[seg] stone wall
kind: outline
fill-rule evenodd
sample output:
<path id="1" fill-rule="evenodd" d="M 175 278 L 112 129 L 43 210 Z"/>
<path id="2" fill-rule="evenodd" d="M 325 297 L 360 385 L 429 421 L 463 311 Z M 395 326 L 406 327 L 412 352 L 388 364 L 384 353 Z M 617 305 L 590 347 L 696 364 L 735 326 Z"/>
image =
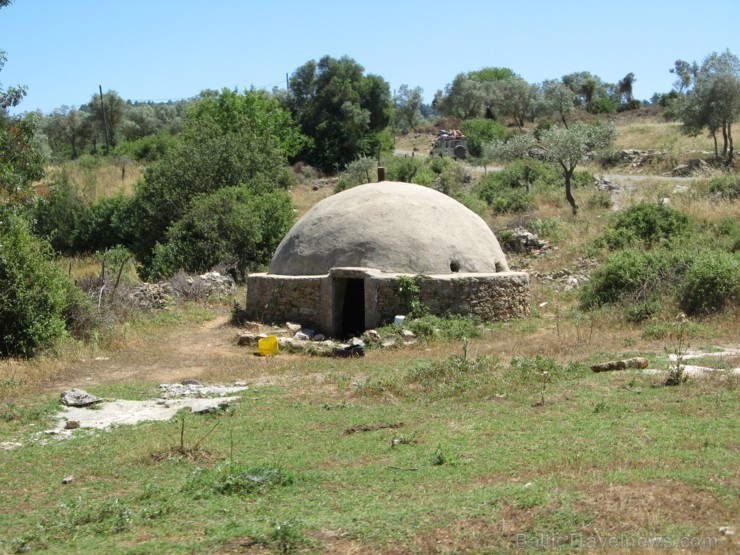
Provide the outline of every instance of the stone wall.
<path id="1" fill-rule="evenodd" d="M 287 276 L 264 274 L 254 274 L 248 278 L 247 317 L 256 321 L 277 322 L 294 321 L 331 336 L 342 326 L 337 320 L 341 311 L 334 310 L 335 297 L 334 280 L 348 277 L 364 279 L 365 309 L 365 323 L 367 329 L 392 322 L 395 316 L 406 313 L 407 309 L 401 296 L 397 279 L 400 274 L 386 274 L 370 269 L 333 269 L 327 276 Z M 528 316 L 530 307 L 528 274 L 520 272 L 501 272 L 489 274 L 470 274 L 458 273 L 420 277 L 421 300 L 433 314 L 474 314 L 488 321 L 499 321 Z"/>
<path id="2" fill-rule="evenodd" d="M 305 326 L 320 330 L 323 325 L 321 287 L 327 276 L 273 276 L 265 274 L 256 274 L 248 277 L 248 290 L 246 308 L 247 319 L 269 323 L 283 323 L 287 321 L 299 322 Z"/>

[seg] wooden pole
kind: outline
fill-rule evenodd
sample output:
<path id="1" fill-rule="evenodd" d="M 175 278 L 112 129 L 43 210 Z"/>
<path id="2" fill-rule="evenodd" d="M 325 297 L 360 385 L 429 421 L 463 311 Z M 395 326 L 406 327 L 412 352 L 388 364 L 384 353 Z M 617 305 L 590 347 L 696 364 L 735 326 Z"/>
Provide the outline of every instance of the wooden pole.
<path id="1" fill-rule="evenodd" d="M 103 120 L 104 128 L 106 145 L 106 149 L 105 154 L 108 155 L 110 146 L 109 136 L 109 132 L 106 114 L 102 90 L 102 85 L 99 85 L 100 98 Z"/>

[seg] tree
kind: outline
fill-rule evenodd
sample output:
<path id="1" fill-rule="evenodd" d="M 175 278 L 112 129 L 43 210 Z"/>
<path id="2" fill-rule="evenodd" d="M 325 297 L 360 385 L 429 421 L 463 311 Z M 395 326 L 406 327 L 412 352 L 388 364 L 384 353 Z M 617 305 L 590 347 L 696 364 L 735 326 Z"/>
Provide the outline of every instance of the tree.
<path id="1" fill-rule="evenodd" d="M 620 110 L 630 110 L 639 107 L 639 101 L 635 101 L 633 94 L 633 86 L 636 80 L 634 73 L 630 72 L 616 84 L 616 91 L 619 98 L 618 101 L 620 105 Z"/>
<path id="2" fill-rule="evenodd" d="M 500 115 L 511 117 L 519 128 L 523 128 L 526 120 L 533 120 L 538 109 L 541 105 L 539 87 L 528 83 L 520 77 L 514 77 L 508 79 L 497 81 L 490 85 L 494 100 L 488 104 L 492 112 Z"/>
<path id="3" fill-rule="evenodd" d="M 569 127 L 565 116 L 569 114 L 575 109 L 576 94 L 570 89 L 562 83 L 556 80 L 545 80 L 542 85 L 545 109 L 551 113 L 557 113 L 566 129 Z"/>
<path id="4" fill-rule="evenodd" d="M 571 207 L 573 214 L 577 215 L 579 207 L 572 193 L 572 178 L 577 166 L 585 161 L 592 152 L 604 151 L 612 146 L 616 137 L 616 129 L 612 124 L 599 122 L 589 125 L 577 120 L 570 128 L 551 128 L 541 133 L 539 141 L 531 134 L 520 134 L 503 143 L 495 141 L 488 146 L 491 157 L 509 160 L 536 156 L 557 165 L 562 171 L 565 188 L 565 195 Z"/>
<path id="5" fill-rule="evenodd" d="M 394 95 L 393 99 L 396 121 L 401 128 L 410 128 L 416 132 L 416 126 L 421 118 L 420 105 L 421 107 L 423 89 L 419 87 L 410 88 L 408 85 L 402 84 L 399 89 L 398 93 Z"/>
<path id="6" fill-rule="evenodd" d="M 89 105 L 89 109 L 99 135 L 103 138 L 102 142 L 111 147 L 115 147 L 118 143 L 126 117 L 126 105 L 124 100 L 114 91 L 110 90 L 103 94 L 102 99 L 97 93 L 92 96 Z"/>
<path id="7" fill-rule="evenodd" d="M 72 286 L 52 259 L 52 250 L 47 242 L 32 234 L 28 220 L 8 209 L 0 209 L 0 357 L 18 356 L 31 357 L 43 349 L 51 347 L 57 340 L 65 335 L 64 313 L 72 294 Z"/>
<path id="8" fill-rule="evenodd" d="M 715 156 L 719 160 L 718 133 L 722 134 L 723 142 L 722 155 L 728 164 L 732 163 L 734 156 L 734 148 L 732 134 L 732 125 L 740 116 L 740 59 L 728 50 L 720 54 L 714 52 L 706 57 L 700 66 L 678 60 L 673 71 L 680 77 L 675 85 L 681 90 L 686 90 L 685 94 L 678 99 L 675 114 L 682 123 L 682 132 L 691 135 L 698 135 L 703 129 L 707 129 L 714 142 Z"/>
<path id="9" fill-rule="evenodd" d="M 183 269 L 189 272 L 205 272 L 217 265 L 224 264 L 233 267 L 239 279 L 244 279 L 249 271 L 268 263 L 279 243 L 290 228 L 294 219 L 293 205 L 287 193 L 278 190 L 256 194 L 246 186 L 225 187 L 213 193 L 197 196 L 183 217 L 172 225 L 167 232 L 166 241 L 157 245 L 151 271 L 158 278 L 169 277 L 178 270 Z"/>
<path id="10" fill-rule="evenodd" d="M 166 153 L 163 158 L 145 170 L 144 180 L 137 185 L 131 212 L 136 220 L 132 227 L 137 231 L 131 249 L 146 269 L 151 262 L 155 245 L 166 242 L 167 230 L 187 213 L 196 195 L 213 193 L 223 188 L 243 185 L 256 194 L 276 189 L 284 179 L 286 152 L 293 148 L 293 135 L 283 125 L 290 126 L 290 120 L 274 99 L 254 91 L 239 95 L 230 90 L 201 98 L 191 109 L 186 119 L 181 140 Z"/>
<path id="11" fill-rule="evenodd" d="M 26 198 L 30 183 L 43 177 L 45 170 L 45 158 L 36 140 L 36 134 L 38 123 L 37 114 L 27 114 L 16 118 L 4 118 L 0 123 L 0 193 L 5 199 L 0 196 L 0 200 L 22 200 Z M 26 88 L 22 86 L 11 87 L 3 89 L 0 82 L 0 113 L 4 114 L 6 108 L 18 105 L 26 93 Z M 0 71 L 5 66 L 6 56 L 4 51 L 0 51 Z M 0 7 L 7 6 L 9 2 L 0 5 Z"/>
<path id="12" fill-rule="evenodd" d="M 201 95 L 191 107 L 188 114 L 189 121 L 214 121 L 225 133 L 239 133 L 245 129 L 249 129 L 259 136 L 276 139 L 285 159 L 293 157 L 309 142 L 301 133 L 299 127 L 289 112 L 284 109 L 277 100 L 265 91 L 249 90 L 241 94 L 234 90 L 224 89 L 216 93 L 211 91 Z"/>
<path id="13" fill-rule="evenodd" d="M 299 122 L 302 132 L 314 141 L 302 150 L 302 156 L 310 163 L 327 172 L 335 172 L 361 155 L 372 155 L 383 142 L 382 133 L 391 121 L 392 105 L 389 84 L 377 75 L 364 75 L 364 68 L 354 60 L 346 56 L 338 59 L 326 55 L 317 62 L 312 60 L 297 69 L 290 78 L 287 104 L 295 119 Z"/>
<path id="14" fill-rule="evenodd" d="M 67 106 L 62 106 L 55 109 L 53 113 L 42 120 L 41 127 L 49 140 L 52 151 L 56 156 L 65 158 L 70 157 L 74 160 L 82 153 L 92 131 L 90 118 L 89 114 Z"/>
<path id="15" fill-rule="evenodd" d="M 576 216 L 579 208 L 572 194 L 571 185 L 572 176 L 577 166 L 585 161 L 590 153 L 606 150 L 612 146 L 616 138 L 616 128 L 611 124 L 598 123 L 589 125 L 579 121 L 575 123 L 568 130 L 554 127 L 541 134 L 540 143 L 544 150 L 546 159 L 560 166 L 564 176 L 566 198 L 571 206 L 573 214 Z"/>
<path id="16" fill-rule="evenodd" d="M 612 108 L 608 89 L 610 85 L 602 81 L 599 77 L 587 72 L 577 72 L 565 75 L 561 79 L 564 85 L 576 94 L 578 105 L 583 107 L 588 113 L 596 113 L 608 111 Z"/>
<path id="17" fill-rule="evenodd" d="M 479 81 L 471 78 L 465 74 L 461 73 L 456 76 L 451 83 L 446 86 L 444 92 L 438 90 L 433 103 L 434 108 L 446 116 L 463 120 L 481 117 L 485 114 L 486 102 L 486 90 L 483 84 Z"/>

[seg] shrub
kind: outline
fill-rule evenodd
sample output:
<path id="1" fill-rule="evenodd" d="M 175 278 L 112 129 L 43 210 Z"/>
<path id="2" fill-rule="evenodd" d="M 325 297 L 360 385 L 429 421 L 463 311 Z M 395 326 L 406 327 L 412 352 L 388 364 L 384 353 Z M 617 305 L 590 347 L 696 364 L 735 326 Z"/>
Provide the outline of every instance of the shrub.
<path id="1" fill-rule="evenodd" d="M 502 124 L 494 120 L 483 118 L 476 118 L 462 122 L 460 129 L 467 138 L 468 149 L 471 157 L 480 157 L 483 153 L 483 145 L 495 139 L 504 141 L 508 134 L 506 127 Z"/>
<path id="2" fill-rule="evenodd" d="M 478 337 L 481 335 L 481 322 L 479 318 L 473 316 L 463 315 L 447 315 L 443 317 L 428 314 L 406 322 L 406 327 L 412 331 L 419 337 L 425 339 L 441 339 L 449 341 L 456 341 Z"/>
<path id="3" fill-rule="evenodd" d="M 727 175 L 714 178 L 709 182 L 709 193 L 726 200 L 735 200 L 740 199 L 740 176 L 736 175 Z"/>
<path id="4" fill-rule="evenodd" d="M 52 250 L 48 241 L 34 236 L 27 221 L 16 214 L 5 212 L 0 219 L 0 340 L 0 356 L 13 356 L 30 357 L 51 346 L 65 335 L 64 311 L 68 307 L 71 283 L 52 262 Z"/>
<path id="5" fill-rule="evenodd" d="M 390 181 L 398 181 L 412 183 L 415 176 L 423 164 L 422 158 L 399 156 L 392 156 L 387 158 L 384 162 L 386 169 L 386 179 Z M 375 168 L 372 168 L 372 172 L 375 173 Z M 375 179 L 370 180 L 374 181 Z"/>
<path id="6" fill-rule="evenodd" d="M 156 246 L 152 262 L 146 269 L 150 279 L 159 279 L 171 276 L 181 269 L 193 273 L 206 271 L 217 265 L 234 266 L 237 279 L 244 279 L 249 271 L 268 262 L 278 244 L 290 227 L 294 217 L 290 198 L 283 191 L 278 191 L 256 194 L 245 187 L 226 187 L 214 193 L 198 196 L 184 216 L 168 230 L 165 242 Z"/>
<path id="7" fill-rule="evenodd" d="M 177 140 L 172 134 L 166 131 L 161 131 L 156 134 L 147 136 L 133 141 L 126 142 L 116 147 L 115 153 L 129 156 L 133 160 L 145 162 L 154 162 L 164 157 L 173 147 L 176 144 Z"/>
<path id="8" fill-rule="evenodd" d="M 69 180 L 66 173 L 62 173 L 49 187 L 49 192 L 47 196 L 38 198 L 32 210 L 34 218 L 34 232 L 38 235 L 47 237 L 54 249 L 58 252 L 69 254 L 74 251 L 74 235 L 81 222 L 87 217 L 89 210 L 88 205 Z"/>
<path id="9" fill-rule="evenodd" d="M 587 307 L 597 306 L 625 301 L 648 301 L 659 295 L 678 282 L 691 263 L 694 254 L 685 250 L 667 251 L 663 250 L 649 251 L 634 249 L 626 249 L 617 252 L 594 271 L 590 279 L 581 290 L 580 296 L 582 304 Z"/>
<path id="10" fill-rule="evenodd" d="M 627 209 L 618 216 L 615 229 L 630 232 L 647 245 L 652 245 L 659 242 L 670 239 L 685 233 L 689 230 L 689 220 L 685 214 L 668 206 L 642 202 Z"/>
<path id="11" fill-rule="evenodd" d="M 681 306 L 688 315 L 702 315 L 721 311 L 727 307 L 737 305 L 740 300 L 740 255 L 727 253 L 720 251 L 705 251 L 698 254 L 683 278 L 679 293 Z"/>
<path id="12" fill-rule="evenodd" d="M 74 233 L 74 240 L 73 249 L 75 253 L 89 253 L 105 250 L 120 245 L 130 245 L 135 234 L 136 220 L 132 198 L 118 194 L 111 197 L 105 197 L 96 202 L 86 211 Z"/>
<path id="13" fill-rule="evenodd" d="M 234 463 L 227 463 L 212 469 L 198 468 L 189 476 L 183 489 L 193 494 L 198 498 L 202 498 L 212 494 L 249 496 L 262 493 L 269 489 L 280 486 L 287 486 L 295 483 L 295 475 L 278 467 L 263 466 L 249 467 Z"/>
<path id="14" fill-rule="evenodd" d="M 502 189 L 498 196 L 493 197 L 491 202 L 489 203 L 494 212 L 498 214 L 511 213 L 519 213 L 529 211 L 533 206 L 533 201 L 531 196 L 525 190 L 512 190 Z"/>
<path id="15" fill-rule="evenodd" d="M 459 191 L 454 197 L 455 199 L 477 215 L 483 217 L 487 210 L 488 206 L 479 196 L 467 191 Z"/>
<path id="16" fill-rule="evenodd" d="M 343 172 L 339 175 L 339 179 L 334 189 L 335 193 L 363 184 L 376 181 L 377 175 L 377 159 L 365 156 L 360 156 L 346 166 Z"/>

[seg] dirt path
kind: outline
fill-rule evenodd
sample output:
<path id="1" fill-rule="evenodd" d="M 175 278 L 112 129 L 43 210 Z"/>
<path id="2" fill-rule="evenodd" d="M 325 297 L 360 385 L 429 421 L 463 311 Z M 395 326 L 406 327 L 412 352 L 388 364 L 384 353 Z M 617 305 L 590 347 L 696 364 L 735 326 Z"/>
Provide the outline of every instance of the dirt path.
<path id="1" fill-rule="evenodd" d="M 64 380 L 76 382 L 63 385 L 95 385 L 135 381 L 179 382 L 184 379 L 204 379 L 242 365 L 246 366 L 251 354 L 247 349 L 237 346 L 235 342 L 238 329 L 228 324 L 228 315 L 220 314 L 214 319 L 198 324 L 189 324 L 168 330 L 160 335 L 156 334 L 130 341 L 120 349 L 107 355 L 74 361 L 75 368 L 68 368 Z"/>

